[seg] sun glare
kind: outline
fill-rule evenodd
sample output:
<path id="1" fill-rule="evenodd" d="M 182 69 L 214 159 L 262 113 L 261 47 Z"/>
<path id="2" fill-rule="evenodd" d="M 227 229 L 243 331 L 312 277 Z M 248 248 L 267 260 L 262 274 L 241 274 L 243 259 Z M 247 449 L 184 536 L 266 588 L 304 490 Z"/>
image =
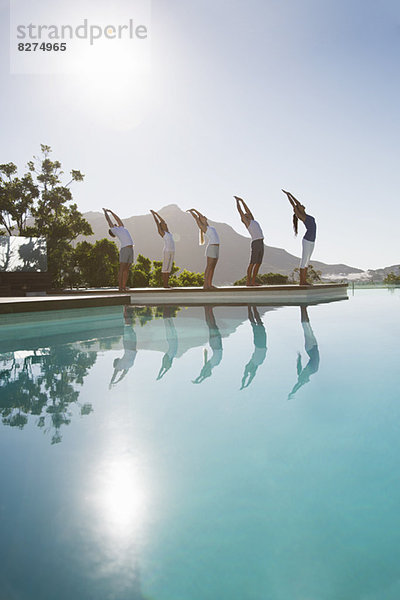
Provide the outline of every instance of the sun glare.
<path id="1" fill-rule="evenodd" d="M 111 53 L 104 43 L 93 51 L 92 47 L 86 56 L 81 57 L 85 66 L 72 76 L 75 90 L 72 101 L 92 118 L 102 121 L 105 126 L 122 130 L 134 127 L 142 122 L 149 104 L 150 68 L 146 59 L 130 61 L 130 54 L 118 51 Z"/>
<path id="2" fill-rule="evenodd" d="M 103 32 L 101 36 L 92 40 L 88 39 L 75 39 L 67 41 L 69 50 L 63 54 L 60 61 L 60 95 L 71 107 L 87 116 L 88 120 L 99 122 L 106 128 L 122 130 L 128 130 L 140 124 L 143 120 L 149 104 L 149 95 L 151 76 L 151 45 L 150 14 L 145 9 L 148 3 L 144 0 L 140 0 L 144 6 L 140 12 L 140 3 L 129 9 L 126 2 L 125 12 L 119 12 L 113 9 L 112 17 L 100 7 L 92 8 L 92 12 L 88 17 L 88 31 L 93 27 L 101 27 Z M 134 21 L 132 28 L 137 27 L 142 28 L 146 25 L 149 29 L 147 33 L 138 37 L 134 33 L 128 35 L 126 31 L 110 39 L 105 35 L 119 30 L 122 26 L 126 27 L 130 21 Z M 80 12 L 73 27 L 82 22 Z"/>
<path id="3" fill-rule="evenodd" d="M 146 511 L 147 498 L 146 489 L 139 467 L 132 459 L 123 458 L 109 461 L 99 465 L 94 498 L 99 517 L 105 528 L 111 535 L 119 538 L 128 537 L 138 532 L 142 526 Z"/>

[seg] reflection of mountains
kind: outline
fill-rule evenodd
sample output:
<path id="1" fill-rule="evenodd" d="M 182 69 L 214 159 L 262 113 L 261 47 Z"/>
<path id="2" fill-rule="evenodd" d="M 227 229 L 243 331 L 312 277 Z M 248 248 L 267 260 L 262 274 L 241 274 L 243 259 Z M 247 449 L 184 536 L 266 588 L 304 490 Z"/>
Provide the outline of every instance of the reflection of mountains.
<path id="1" fill-rule="evenodd" d="M 73 309 L 66 311 L 53 311 L 0 315 L 1 338 L 0 343 L 0 353 L 18 350 L 32 350 L 44 347 L 48 347 L 54 344 L 71 343 L 81 341 L 106 338 L 113 336 L 121 336 L 123 332 L 122 308 L 121 307 Z"/>
<path id="2" fill-rule="evenodd" d="M 114 361 L 113 384 L 125 376 L 139 349 L 164 353 L 159 379 L 170 369 L 174 359 L 181 356 L 191 348 L 206 345 L 213 331 L 218 331 L 218 339 L 229 337 L 247 318 L 247 307 L 217 307 L 213 309 L 209 307 L 192 307 L 188 310 L 175 307 L 117 307 L 48 312 L 31 314 L 0 315 L 0 324 L 2 335 L 0 347 L 0 413 L 3 425 L 22 428 L 32 419 L 38 427 L 51 434 L 52 443 L 61 442 L 61 427 L 70 423 L 73 416 L 73 406 L 84 416 L 93 410 L 90 404 L 79 405 L 80 388 L 97 359 L 97 352 L 112 349 L 123 350 L 123 355 Z M 260 312 L 275 309 L 265 307 Z M 215 317 L 218 321 L 218 328 L 215 323 Z"/>
<path id="3" fill-rule="evenodd" d="M 207 305 L 188 309 L 175 307 L 111 307 L 107 309 L 83 309 L 57 312 L 13 315 L 0 320 L 2 339 L 0 343 L 0 413 L 3 424 L 22 429 L 33 417 L 37 426 L 52 433 L 52 444 L 61 441 L 60 429 L 71 422 L 74 404 L 83 416 L 93 411 L 90 404 L 79 405 L 80 389 L 97 359 L 97 353 L 106 350 L 122 350 L 122 354 L 113 361 L 113 373 L 110 386 L 115 385 L 125 377 L 135 362 L 137 351 L 160 352 L 163 356 L 157 379 L 161 379 L 171 368 L 174 361 L 192 348 L 210 346 L 211 352 L 205 349 L 203 367 L 193 383 L 202 383 L 223 360 L 223 340 L 233 334 L 247 319 L 252 327 L 254 350 L 244 369 L 241 390 L 250 385 L 267 354 L 267 339 L 262 317 L 264 313 L 275 309 L 271 307 L 232 307 Z M 298 379 L 290 394 L 289 399 L 317 372 L 319 365 L 318 345 L 310 325 L 306 307 L 300 308 L 308 362 L 304 368 L 299 357 L 297 363 Z"/>
<path id="4" fill-rule="evenodd" d="M 121 349 L 124 329 L 123 311 L 122 307 L 96 308 L 46 312 L 30 314 L 0 315 L 0 326 L 2 334 L 0 342 L 0 353 L 22 350 L 32 350 L 62 343 L 90 342 L 90 348 L 94 351 L 102 349 Z M 205 319 L 203 307 L 192 307 L 188 309 L 183 307 L 175 311 L 177 316 L 173 319 L 178 340 L 176 357 L 180 357 L 193 347 L 200 347 L 208 344 L 209 332 Z M 137 349 L 167 353 L 168 347 L 162 315 L 162 310 L 151 307 L 135 308 L 135 329 L 137 337 Z M 233 334 L 241 324 L 247 320 L 247 306 L 230 307 L 216 306 L 214 312 L 222 338 L 226 338 Z M 276 309 L 269 306 L 259 308 L 260 315 Z M 151 321 L 151 327 L 145 326 Z"/>
<path id="5" fill-rule="evenodd" d="M 204 316 L 204 307 L 190 307 L 190 309 L 182 308 L 174 319 L 174 323 L 178 340 L 176 357 L 178 358 L 183 355 L 192 348 L 206 346 L 209 341 L 209 329 Z M 163 319 L 157 319 L 152 322 L 151 328 L 141 327 L 136 327 L 137 339 L 137 346 L 138 350 L 145 350 L 156 351 L 164 353 L 168 351 L 168 346 Z M 213 310 L 220 334 L 223 339 L 232 335 L 247 319 L 247 307 L 230 307 L 216 306 Z M 259 311 L 262 316 L 266 311 L 276 310 L 272 307 L 260 307 Z"/>

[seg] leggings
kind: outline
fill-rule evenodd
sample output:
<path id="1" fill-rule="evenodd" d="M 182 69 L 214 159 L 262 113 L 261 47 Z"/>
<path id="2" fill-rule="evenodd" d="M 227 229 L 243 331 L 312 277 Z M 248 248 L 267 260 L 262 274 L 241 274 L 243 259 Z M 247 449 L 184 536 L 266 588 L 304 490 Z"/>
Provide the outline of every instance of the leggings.
<path id="1" fill-rule="evenodd" d="M 306 268 L 308 267 L 311 256 L 314 249 L 315 242 L 310 241 L 303 238 L 302 243 L 303 246 L 302 255 L 300 266 L 301 269 Z"/>

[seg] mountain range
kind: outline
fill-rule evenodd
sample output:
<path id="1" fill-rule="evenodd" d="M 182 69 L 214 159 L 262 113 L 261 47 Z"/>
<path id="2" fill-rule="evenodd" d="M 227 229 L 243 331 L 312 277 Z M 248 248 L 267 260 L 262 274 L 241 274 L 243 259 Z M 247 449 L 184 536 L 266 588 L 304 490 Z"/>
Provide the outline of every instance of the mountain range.
<path id="1" fill-rule="evenodd" d="M 198 244 L 198 228 L 192 216 L 173 203 L 159 210 L 160 215 L 164 218 L 174 236 L 176 249 L 175 258 L 175 264 L 182 269 L 198 272 L 204 271 L 205 261 L 205 247 Z M 244 276 L 248 265 L 250 250 L 250 238 L 240 235 L 229 224 L 209 221 L 217 230 L 221 243 L 220 258 L 215 271 L 214 282 L 218 285 L 230 284 Z M 130 232 L 133 238 L 135 246 L 135 256 L 141 254 L 153 260 L 161 260 L 163 244 L 162 238 L 158 235 L 152 215 L 148 214 L 124 218 L 124 225 Z M 264 260 L 260 269 L 260 273 L 279 273 L 290 276 L 294 268 L 299 266 L 299 258 L 282 249 L 265 245 Z M 313 268 L 320 270 L 324 279 L 335 280 L 362 278 L 363 270 L 343 264 L 328 264 L 318 261 L 312 261 Z M 91 225 L 94 232 L 92 236 L 78 238 L 77 241 L 87 240 L 92 243 L 105 237 L 111 239 L 108 233 L 108 226 L 102 212 L 88 212 L 83 215 Z"/>

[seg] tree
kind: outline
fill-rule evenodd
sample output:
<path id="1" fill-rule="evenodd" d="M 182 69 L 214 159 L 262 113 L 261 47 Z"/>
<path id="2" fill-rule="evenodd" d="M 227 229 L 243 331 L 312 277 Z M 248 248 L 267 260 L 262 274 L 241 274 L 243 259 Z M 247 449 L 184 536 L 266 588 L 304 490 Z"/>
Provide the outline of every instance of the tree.
<path id="1" fill-rule="evenodd" d="M 152 268 L 152 261 L 141 254 L 139 254 L 134 265 L 132 267 L 129 274 L 128 281 L 128 285 L 131 287 L 147 287 L 149 286 Z"/>
<path id="2" fill-rule="evenodd" d="M 153 267 L 151 272 L 150 281 L 149 283 L 150 287 L 163 287 L 162 274 L 162 261 L 153 261 Z M 169 280 L 169 285 L 173 287 L 175 286 L 179 286 L 178 280 L 175 274 L 179 271 L 179 267 L 176 266 L 174 261 L 173 263 L 171 273 Z"/>
<path id="3" fill-rule="evenodd" d="M 90 287 L 95 287 L 110 286 L 114 285 L 118 275 L 118 266 L 119 256 L 117 247 L 115 243 L 104 238 L 92 244 L 84 241 L 77 244 L 74 253 L 74 270 L 77 274 L 78 284 Z"/>
<path id="4" fill-rule="evenodd" d="M 179 274 L 180 275 L 176 278 L 178 287 L 200 287 L 204 285 L 204 273 L 197 273 L 189 271 L 185 269 Z"/>
<path id="5" fill-rule="evenodd" d="M 21 179 L 17 175 L 17 168 L 15 164 L 12 162 L 0 165 L 0 223 L 4 228 L 3 233 L 11 235 L 15 232 L 19 235 L 24 235 L 26 230 L 27 220 L 31 215 L 33 208 L 35 199 L 39 197 L 39 191 L 33 180 L 30 172 L 26 173 Z"/>
<path id="6" fill-rule="evenodd" d="M 270 285 L 284 285 L 288 283 L 289 276 L 278 273 L 273 273 L 271 272 L 266 274 L 261 275 L 261 280 L 263 284 Z"/>
<path id="7" fill-rule="evenodd" d="M 393 272 L 389 272 L 383 280 L 383 283 L 391 285 L 400 285 L 400 273 L 399 275 L 395 275 Z"/>
<path id="8" fill-rule="evenodd" d="M 278 273 L 274 273 L 270 272 L 270 273 L 259 275 L 257 275 L 256 279 L 256 283 L 264 285 L 284 285 L 288 283 L 289 277 Z M 242 286 L 246 285 L 246 277 L 239 280 L 234 282 L 234 286 Z"/>
<path id="9" fill-rule="evenodd" d="M 115 243 L 104 238 L 92 244 L 86 241 L 78 243 L 75 249 L 70 245 L 63 249 L 63 262 L 60 271 L 60 276 L 64 285 L 73 286 L 97 287 L 114 286 L 117 279 L 119 264 L 119 253 Z M 161 273 L 162 261 L 154 261 L 140 254 L 132 267 L 129 276 L 128 283 L 130 287 L 160 287 L 162 283 Z M 172 273 L 170 280 L 171 286 L 179 287 L 188 286 L 201 287 L 204 282 L 204 274 L 191 272 L 186 269 L 176 277 L 179 268 L 173 262 Z"/>
<path id="10" fill-rule="evenodd" d="M 93 233 L 90 225 L 78 210 L 76 204 L 72 204 L 72 194 L 69 187 L 72 182 L 82 182 L 84 177 L 79 170 L 71 170 L 71 179 L 63 185 L 62 179 L 63 173 L 60 161 L 53 161 L 49 158 L 51 151 L 50 146 L 41 144 L 42 158 L 34 157 L 28 164 L 28 172 L 18 178 L 16 165 L 11 162 L 0 165 L 0 224 L 2 231 L 10 236 L 14 234 L 46 238 L 47 245 L 47 264 L 53 280 L 53 285 L 61 286 L 74 279 L 73 265 L 74 259 L 71 243 L 79 235 L 88 235 Z"/>
<path id="11" fill-rule="evenodd" d="M 42 158 L 34 157 L 34 160 L 28 162 L 28 168 L 31 174 L 35 177 L 38 194 L 37 201 L 31 207 L 31 213 L 35 223 L 31 226 L 25 228 L 25 232 L 33 236 L 45 237 L 47 241 L 48 269 L 52 275 L 54 284 L 61 287 L 69 273 L 63 272 L 63 263 L 71 262 L 71 243 L 78 235 L 89 235 L 93 233 L 90 225 L 78 210 L 76 204 L 69 204 L 72 200 L 72 194 L 68 186 L 74 181 L 79 182 L 85 177 L 77 170 L 71 170 L 71 179 L 68 183 L 63 185 L 61 179 L 63 173 L 60 162 L 50 160 L 51 147 L 41 144 Z"/>
<path id="12" fill-rule="evenodd" d="M 307 270 L 307 282 L 309 283 L 313 283 L 320 282 L 322 273 L 320 270 L 315 270 L 311 263 L 308 267 Z M 299 268 L 295 268 L 292 272 L 291 275 L 291 279 L 293 283 L 297 283 L 300 279 L 300 272 Z"/>
<path id="13" fill-rule="evenodd" d="M 8 368 L 0 369 L 0 417 L 4 425 L 22 429 L 34 415 L 38 427 L 43 428 L 45 432 L 52 431 L 52 443 L 59 443 L 61 439 L 61 427 L 70 423 L 73 415 L 72 407 L 77 404 L 82 415 L 88 415 L 92 410 L 91 404 L 78 404 L 79 392 L 79 386 L 82 386 L 85 378 L 96 361 L 97 355 L 95 351 L 77 349 L 73 344 L 64 344 L 41 350 L 40 354 L 34 353 L 24 358 L 22 363 L 11 352 Z"/>

